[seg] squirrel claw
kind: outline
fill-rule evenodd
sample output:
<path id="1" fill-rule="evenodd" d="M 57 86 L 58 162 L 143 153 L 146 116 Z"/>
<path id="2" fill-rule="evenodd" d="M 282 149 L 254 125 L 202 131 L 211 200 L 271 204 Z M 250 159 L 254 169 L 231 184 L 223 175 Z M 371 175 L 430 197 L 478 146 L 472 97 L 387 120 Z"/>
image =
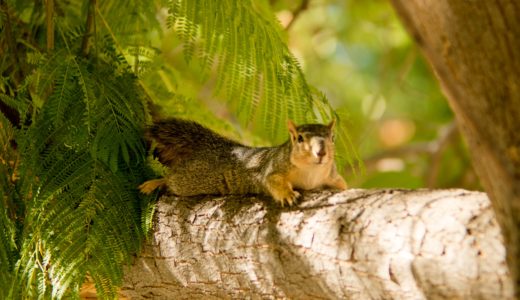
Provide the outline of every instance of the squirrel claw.
<path id="1" fill-rule="evenodd" d="M 283 208 L 286 202 L 289 206 L 292 206 L 301 195 L 300 193 L 296 191 L 291 190 L 286 194 L 279 198 L 276 198 L 274 199 L 281 203 L 281 205 Z"/>

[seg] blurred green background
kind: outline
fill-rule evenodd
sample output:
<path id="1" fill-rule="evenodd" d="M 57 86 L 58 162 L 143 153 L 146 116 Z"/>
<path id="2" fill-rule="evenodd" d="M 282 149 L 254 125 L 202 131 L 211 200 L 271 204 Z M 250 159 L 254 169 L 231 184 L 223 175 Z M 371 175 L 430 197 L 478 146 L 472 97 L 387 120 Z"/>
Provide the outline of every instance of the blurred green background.
<path id="1" fill-rule="evenodd" d="M 333 105 L 343 116 L 353 141 L 366 168 L 365 174 L 348 175 L 348 180 L 353 186 L 370 187 L 405 187 L 409 188 L 428 187 L 465 187 L 471 189 L 480 188 L 470 164 L 467 152 L 456 127 L 453 115 L 427 63 L 404 29 L 388 1 L 352 1 L 310 1 L 289 28 L 288 34 L 291 50 L 301 61 L 309 82 L 324 92 Z M 277 14 L 283 24 L 289 24 L 300 6 L 289 6 L 290 1 L 284 1 Z"/>
<path id="2" fill-rule="evenodd" d="M 351 187 L 439 188 L 460 187 L 470 189 L 482 189 L 471 166 L 467 151 L 456 126 L 453 115 L 427 63 L 404 29 L 388 1 L 376 0 L 359 1 L 347 0 L 318 0 L 308 1 L 270 0 L 270 7 L 284 28 L 289 48 L 301 64 L 308 82 L 324 93 L 341 118 L 342 127 L 346 129 L 363 165 L 360 169 L 344 166 L 343 174 Z M 271 142 L 252 135 L 238 125 L 236 118 L 227 107 L 225 99 L 219 99 L 215 91 L 215 80 L 211 78 L 200 78 L 200 65 L 193 61 L 187 63 L 183 56 L 182 43 L 174 32 L 165 25 L 167 12 L 163 11 L 157 15 L 163 25 L 164 33 L 153 35 L 152 49 L 157 49 L 156 53 L 140 53 L 151 58 L 149 64 L 162 64 L 163 71 L 140 74 L 149 92 L 158 103 L 162 115 L 185 115 L 231 137 L 253 145 L 265 145 Z"/>

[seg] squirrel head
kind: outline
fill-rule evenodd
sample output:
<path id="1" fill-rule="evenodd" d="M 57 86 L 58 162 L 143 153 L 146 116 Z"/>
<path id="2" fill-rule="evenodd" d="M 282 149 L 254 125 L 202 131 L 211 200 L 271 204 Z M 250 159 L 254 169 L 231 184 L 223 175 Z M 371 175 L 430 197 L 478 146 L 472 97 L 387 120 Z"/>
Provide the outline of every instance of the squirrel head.
<path id="1" fill-rule="evenodd" d="M 290 120 L 288 122 L 288 127 L 290 135 L 290 141 L 292 145 L 291 157 L 291 161 L 295 166 L 312 165 L 324 165 L 333 163 L 334 157 L 334 133 L 335 119 L 326 125 L 320 124 L 308 124 L 297 126 Z"/>

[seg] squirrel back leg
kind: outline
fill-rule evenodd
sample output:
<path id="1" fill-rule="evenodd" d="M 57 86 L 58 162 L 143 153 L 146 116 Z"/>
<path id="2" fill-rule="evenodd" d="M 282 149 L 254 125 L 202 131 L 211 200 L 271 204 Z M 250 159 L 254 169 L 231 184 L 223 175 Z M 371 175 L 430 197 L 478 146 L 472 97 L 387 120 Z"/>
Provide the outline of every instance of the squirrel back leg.
<path id="1" fill-rule="evenodd" d="M 338 173 L 335 165 L 333 165 L 330 173 L 325 180 L 324 185 L 326 187 L 334 189 L 342 190 L 342 191 L 347 189 L 348 185 L 343 177 Z"/>
<path id="2" fill-rule="evenodd" d="M 335 175 L 328 179 L 325 185 L 328 187 L 333 188 L 331 189 L 345 190 L 349 187 L 348 186 L 346 182 L 343 177 L 342 178 L 339 174 L 335 174 Z"/>
<path id="3" fill-rule="evenodd" d="M 157 179 L 149 180 L 143 183 L 138 187 L 142 194 L 143 193 L 148 195 L 150 194 L 156 189 L 158 188 L 166 185 L 166 179 L 164 178 L 159 178 L 161 179 Z"/>

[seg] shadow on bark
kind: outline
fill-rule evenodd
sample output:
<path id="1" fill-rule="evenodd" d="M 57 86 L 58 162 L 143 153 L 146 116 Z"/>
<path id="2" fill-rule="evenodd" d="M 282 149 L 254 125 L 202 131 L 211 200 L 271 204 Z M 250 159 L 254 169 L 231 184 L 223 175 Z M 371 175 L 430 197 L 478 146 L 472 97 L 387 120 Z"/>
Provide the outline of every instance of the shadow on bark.
<path id="1" fill-rule="evenodd" d="M 127 270 L 122 292 L 133 299 L 152 297 L 156 299 L 230 298 L 357 299 L 440 299 L 448 298 L 501 299 L 513 299 L 512 284 L 505 263 L 505 252 L 498 226 L 486 194 L 459 190 L 349 190 L 338 194 L 328 191 L 304 193 L 304 201 L 293 207 L 281 209 L 267 197 L 211 197 L 183 198 L 164 196 L 159 200 L 153 233 L 143 252 Z"/>

